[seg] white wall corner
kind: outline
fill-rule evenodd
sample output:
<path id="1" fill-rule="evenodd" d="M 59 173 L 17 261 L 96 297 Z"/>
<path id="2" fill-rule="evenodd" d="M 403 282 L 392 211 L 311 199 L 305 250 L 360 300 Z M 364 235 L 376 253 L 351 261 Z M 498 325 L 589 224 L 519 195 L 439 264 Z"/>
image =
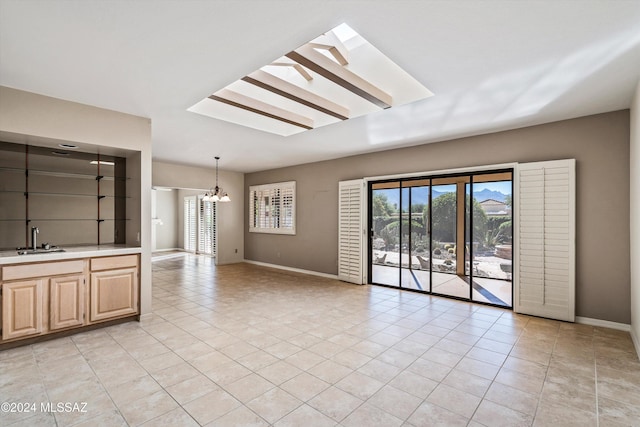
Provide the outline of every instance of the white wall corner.
<path id="1" fill-rule="evenodd" d="M 640 80 L 636 88 L 630 111 L 630 213 L 630 290 L 631 312 L 631 335 L 638 355 L 640 358 Z"/>

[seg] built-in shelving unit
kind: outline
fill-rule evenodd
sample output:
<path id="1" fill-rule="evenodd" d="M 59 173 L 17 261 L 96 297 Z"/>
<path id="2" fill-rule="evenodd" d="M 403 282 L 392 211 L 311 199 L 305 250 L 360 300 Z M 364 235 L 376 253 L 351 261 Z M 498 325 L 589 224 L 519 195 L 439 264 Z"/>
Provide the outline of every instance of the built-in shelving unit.
<path id="1" fill-rule="evenodd" d="M 126 158 L 89 153 L 66 149 L 58 149 L 0 142 L 0 248 L 5 249 L 30 246 L 31 227 L 39 227 L 39 241 L 59 245 L 125 243 L 125 232 L 127 195 Z"/>

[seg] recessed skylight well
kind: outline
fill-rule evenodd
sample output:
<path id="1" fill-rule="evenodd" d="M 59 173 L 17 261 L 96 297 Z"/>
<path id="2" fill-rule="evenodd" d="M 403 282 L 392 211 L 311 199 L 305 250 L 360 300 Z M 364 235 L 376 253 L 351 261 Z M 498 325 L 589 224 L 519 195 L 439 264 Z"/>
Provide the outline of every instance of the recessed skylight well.
<path id="1" fill-rule="evenodd" d="M 191 112 L 284 136 L 288 136 L 341 121 L 424 99 L 433 95 L 430 91 L 373 46 L 346 24 L 342 24 L 210 95 L 188 109 Z"/>

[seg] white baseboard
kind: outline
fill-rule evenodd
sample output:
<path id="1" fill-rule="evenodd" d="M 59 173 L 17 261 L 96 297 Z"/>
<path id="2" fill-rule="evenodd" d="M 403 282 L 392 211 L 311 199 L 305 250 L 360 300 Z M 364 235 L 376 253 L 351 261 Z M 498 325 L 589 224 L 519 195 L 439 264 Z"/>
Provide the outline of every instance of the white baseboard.
<path id="1" fill-rule="evenodd" d="M 256 261 L 244 259 L 243 262 L 247 263 L 267 267 L 305 274 L 317 276 L 327 278 L 334 279 L 338 280 L 338 276 L 330 274 L 307 270 L 290 267 L 274 264 L 267 263 Z"/>
<path id="2" fill-rule="evenodd" d="M 615 322 L 598 319 L 576 316 L 576 323 L 588 325 L 592 326 L 603 327 L 622 331 L 629 332 L 631 331 L 631 326 L 628 324 L 619 323 Z"/>
<path id="3" fill-rule="evenodd" d="M 157 249 L 152 251 L 152 253 L 170 252 L 173 251 L 184 251 L 184 249 L 182 248 L 167 248 L 165 249 Z"/>
<path id="4" fill-rule="evenodd" d="M 181 257 L 189 253 L 181 249 L 177 249 L 173 250 L 164 250 L 153 252 L 151 258 L 151 262 L 161 261 L 174 258 Z"/>

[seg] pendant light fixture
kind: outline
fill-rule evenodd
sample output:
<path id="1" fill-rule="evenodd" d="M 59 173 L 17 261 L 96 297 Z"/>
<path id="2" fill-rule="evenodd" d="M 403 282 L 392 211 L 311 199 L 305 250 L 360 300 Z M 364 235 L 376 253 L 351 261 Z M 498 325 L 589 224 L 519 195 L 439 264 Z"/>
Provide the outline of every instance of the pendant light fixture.
<path id="1" fill-rule="evenodd" d="M 203 201 L 220 202 L 229 202 L 230 198 L 227 193 L 222 190 L 218 185 L 218 164 L 220 157 L 216 156 L 215 158 L 216 162 L 216 184 L 215 189 L 211 189 L 207 192 L 205 194 L 202 199 Z"/>

